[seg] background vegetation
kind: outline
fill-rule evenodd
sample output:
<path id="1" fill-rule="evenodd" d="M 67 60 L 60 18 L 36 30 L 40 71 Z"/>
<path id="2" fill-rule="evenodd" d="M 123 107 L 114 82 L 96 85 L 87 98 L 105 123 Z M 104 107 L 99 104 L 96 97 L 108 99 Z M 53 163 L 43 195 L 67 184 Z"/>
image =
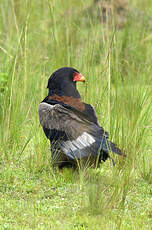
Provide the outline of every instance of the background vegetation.
<path id="1" fill-rule="evenodd" d="M 101 16 L 97 13 L 99 9 L 91 0 L 49 0 L 1 0 L 0 9 L 0 137 L 0 229 L 68 229 L 72 230 L 85 229 L 151 229 L 152 223 L 152 108 L 152 54 L 152 6 L 150 0 L 133 0 L 129 2 L 121 19 L 111 4 L 106 17 L 106 23 L 101 22 Z M 110 132 L 111 139 L 117 143 L 127 154 L 126 160 L 114 155 L 116 166 L 115 168 L 109 160 L 97 170 L 82 170 L 77 173 L 68 168 L 63 171 L 53 170 L 51 166 L 51 156 L 49 145 L 39 124 L 38 113 L 38 105 L 47 94 L 46 86 L 49 75 L 59 67 L 72 66 L 79 70 L 87 79 L 87 83 L 77 85 L 80 91 L 84 101 L 92 104 L 96 109 L 101 125 Z"/>

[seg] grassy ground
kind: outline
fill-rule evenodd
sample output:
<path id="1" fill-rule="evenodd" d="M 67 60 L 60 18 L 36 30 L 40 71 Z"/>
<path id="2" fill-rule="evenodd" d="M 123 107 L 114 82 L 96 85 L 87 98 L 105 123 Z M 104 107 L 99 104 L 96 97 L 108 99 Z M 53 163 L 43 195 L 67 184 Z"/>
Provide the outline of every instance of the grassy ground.
<path id="1" fill-rule="evenodd" d="M 66 229 L 70 230 L 99 229 L 121 229 L 125 230 L 140 229 L 151 229 L 152 223 L 152 108 L 152 92 L 151 88 L 152 74 L 152 37 L 151 33 L 152 25 L 151 17 L 152 13 L 152 6 L 149 0 L 134 0 L 129 2 L 129 16 L 124 27 L 116 30 L 115 20 L 109 24 L 100 24 L 99 18 L 94 18 L 87 9 L 90 9 L 91 1 L 87 0 L 72 1 L 52 0 L 45 1 L 1 0 L 0 9 L 0 103 L 0 223 L 0 229 Z M 127 153 L 127 158 L 123 159 L 113 155 L 116 162 L 115 168 L 109 160 L 103 164 L 100 169 L 94 170 L 89 169 L 76 172 L 66 168 L 63 172 L 57 170 L 53 170 L 51 166 L 51 156 L 49 145 L 39 124 L 38 113 L 38 105 L 47 94 L 46 86 L 49 75 L 58 68 L 65 66 L 72 66 L 79 70 L 87 79 L 87 83 L 77 85 L 84 101 L 92 104 L 96 109 L 101 125 L 110 132 L 111 139 L 117 143 Z"/>

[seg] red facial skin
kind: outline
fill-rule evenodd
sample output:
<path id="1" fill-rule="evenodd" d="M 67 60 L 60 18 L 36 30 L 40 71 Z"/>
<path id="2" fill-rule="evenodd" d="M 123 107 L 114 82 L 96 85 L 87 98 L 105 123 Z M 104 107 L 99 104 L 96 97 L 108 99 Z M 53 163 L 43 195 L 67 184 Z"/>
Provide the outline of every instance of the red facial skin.
<path id="1" fill-rule="evenodd" d="M 84 76 L 80 73 L 75 72 L 77 73 L 74 74 L 74 78 L 73 81 L 76 81 L 85 82 L 85 80 Z"/>

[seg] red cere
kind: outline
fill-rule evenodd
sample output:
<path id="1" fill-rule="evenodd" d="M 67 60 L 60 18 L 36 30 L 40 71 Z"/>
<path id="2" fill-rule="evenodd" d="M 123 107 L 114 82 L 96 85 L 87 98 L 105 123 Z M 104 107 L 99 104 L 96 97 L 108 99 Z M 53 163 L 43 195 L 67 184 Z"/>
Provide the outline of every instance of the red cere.
<path id="1" fill-rule="evenodd" d="M 84 77 L 81 73 L 75 72 L 73 81 L 78 81 L 85 82 L 85 78 Z"/>

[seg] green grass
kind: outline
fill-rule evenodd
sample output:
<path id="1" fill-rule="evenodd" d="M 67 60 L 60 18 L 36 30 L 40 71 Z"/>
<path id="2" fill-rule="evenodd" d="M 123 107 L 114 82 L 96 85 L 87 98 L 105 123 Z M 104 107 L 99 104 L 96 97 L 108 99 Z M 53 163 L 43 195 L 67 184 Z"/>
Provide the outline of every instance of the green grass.
<path id="1" fill-rule="evenodd" d="M 0 9 L 0 54 L 1 58 L 0 67 L 0 229 L 66 229 L 70 230 L 105 229 L 119 229 L 123 230 L 142 229 L 151 229 L 152 223 L 152 108 L 152 92 L 151 88 L 152 74 L 152 48 L 151 44 L 152 40 L 151 32 L 152 24 L 151 20 L 152 6 L 148 0 L 129 1 L 129 15 L 126 25 L 120 30 L 115 28 L 115 21 L 111 25 L 101 24 L 97 19 L 93 20 L 87 10 L 92 2 L 88 0 L 71 1 L 51 0 L 46 1 L 1 0 Z M 118 156 L 113 156 L 116 162 L 116 167 L 113 166 L 111 161 L 107 161 L 98 170 L 86 169 L 76 172 L 70 169 L 59 171 L 51 167 L 51 155 L 49 144 L 39 124 L 38 109 L 39 104 L 47 94 L 47 81 L 52 71 L 64 66 L 72 66 L 79 70 L 87 79 L 86 84 L 77 84 L 84 101 L 93 105 L 97 112 L 100 123 L 105 129 L 110 131 L 111 139 L 121 147 L 128 156 L 124 159 Z"/>

